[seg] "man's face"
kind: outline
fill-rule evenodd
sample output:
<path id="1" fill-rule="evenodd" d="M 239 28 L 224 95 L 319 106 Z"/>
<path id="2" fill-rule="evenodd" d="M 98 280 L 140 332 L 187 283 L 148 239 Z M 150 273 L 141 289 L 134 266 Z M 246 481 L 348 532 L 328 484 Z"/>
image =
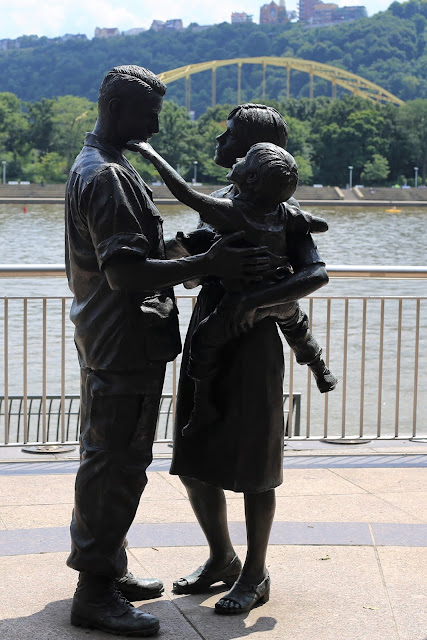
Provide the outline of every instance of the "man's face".
<path id="1" fill-rule="evenodd" d="M 130 140 L 134 140 L 147 141 L 151 136 L 159 131 L 159 115 L 162 107 L 163 97 L 154 92 L 149 93 L 141 89 L 130 96 L 121 99 L 121 108 L 117 126 L 121 140 L 125 144 Z"/>
<path id="2" fill-rule="evenodd" d="M 234 117 L 227 121 L 227 129 L 216 138 L 216 148 L 214 160 L 217 165 L 228 168 L 231 168 L 238 158 L 244 157 L 249 149 L 250 145 L 247 139 L 244 138 L 236 126 Z"/>

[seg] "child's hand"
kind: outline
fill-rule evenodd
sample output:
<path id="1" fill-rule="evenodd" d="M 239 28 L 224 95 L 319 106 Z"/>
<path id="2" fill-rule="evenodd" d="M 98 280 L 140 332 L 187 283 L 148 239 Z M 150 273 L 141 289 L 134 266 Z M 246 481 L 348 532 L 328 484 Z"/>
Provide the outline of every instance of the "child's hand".
<path id="1" fill-rule="evenodd" d="M 126 144 L 126 148 L 131 151 L 140 152 L 142 156 L 148 159 L 151 158 L 154 153 L 154 149 L 152 147 L 148 142 L 132 140 Z"/>

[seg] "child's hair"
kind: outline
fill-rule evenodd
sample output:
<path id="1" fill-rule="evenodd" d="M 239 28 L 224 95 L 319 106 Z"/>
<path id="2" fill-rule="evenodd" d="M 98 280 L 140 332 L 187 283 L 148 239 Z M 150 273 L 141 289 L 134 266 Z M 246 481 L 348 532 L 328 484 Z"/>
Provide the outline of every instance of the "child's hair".
<path id="1" fill-rule="evenodd" d="M 295 191 L 298 183 L 298 168 L 294 157 L 281 147 L 271 143 L 257 143 L 252 146 L 248 152 L 246 158 L 249 165 L 257 169 L 259 178 L 260 192 L 265 195 L 266 199 L 278 204 L 289 199 Z"/>

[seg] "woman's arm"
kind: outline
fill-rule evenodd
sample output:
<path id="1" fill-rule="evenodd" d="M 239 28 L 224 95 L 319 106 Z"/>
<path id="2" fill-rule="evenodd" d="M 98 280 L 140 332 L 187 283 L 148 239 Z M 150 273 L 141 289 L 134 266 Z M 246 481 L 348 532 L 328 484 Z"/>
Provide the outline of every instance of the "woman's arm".
<path id="1" fill-rule="evenodd" d="M 143 157 L 150 161 L 155 167 L 174 196 L 184 204 L 199 212 L 203 221 L 211 225 L 222 233 L 227 232 L 239 231 L 233 223 L 230 214 L 232 207 L 232 201 L 224 198 L 217 198 L 195 191 L 147 142 L 134 142 L 132 141 L 128 143 L 127 148 L 133 151 L 139 151 Z"/>
<path id="2" fill-rule="evenodd" d="M 296 234 L 301 236 L 298 248 L 295 252 L 297 257 L 293 263 L 294 273 L 285 279 L 269 285 L 244 292 L 234 297 L 234 313 L 232 330 L 238 335 L 242 329 L 243 323 L 246 330 L 252 327 L 255 316 L 255 312 L 258 308 L 274 306 L 282 303 L 301 299 L 326 285 L 329 280 L 325 265 L 318 254 L 317 248 L 310 235 Z"/>

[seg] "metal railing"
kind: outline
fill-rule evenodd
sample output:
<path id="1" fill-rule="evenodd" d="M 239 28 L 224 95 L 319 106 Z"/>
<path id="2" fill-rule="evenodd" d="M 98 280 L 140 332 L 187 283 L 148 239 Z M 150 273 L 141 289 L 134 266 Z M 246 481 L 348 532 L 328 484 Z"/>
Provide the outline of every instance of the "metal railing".
<path id="1" fill-rule="evenodd" d="M 301 304 L 307 310 L 314 334 L 323 347 L 327 364 L 339 378 L 339 385 L 333 393 L 319 395 L 309 368 L 296 366 L 293 355 L 285 343 L 286 370 L 284 396 L 287 401 L 288 422 L 287 439 L 356 438 L 394 439 L 427 436 L 427 368 L 420 366 L 420 355 L 427 346 L 425 339 L 427 324 L 427 296 L 370 295 L 356 296 L 339 295 L 334 297 L 315 296 L 303 300 Z M 3 372 L 0 366 L 0 395 L 3 390 L 0 412 L 0 445 L 75 441 L 77 430 L 70 428 L 67 401 L 78 394 L 79 374 L 72 334 L 73 328 L 68 318 L 71 297 L 66 296 L 0 296 L 0 357 L 3 362 Z M 368 287 L 371 279 L 427 279 L 427 267 L 373 266 L 328 266 L 331 279 L 362 279 Z M 40 278 L 65 277 L 64 265 L 0 265 L 0 278 Z M 163 414 L 167 416 L 158 432 L 157 438 L 169 440 L 175 407 L 177 374 L 180 362 L 179 358 L 168 367 L 165 389 Z M 178 296 L 183 336 L 195 301 L 195 296 Z M 34 404 L 36 396 L 39 400 L 37 411 L 37 428 L 34 432 Z M 19 417 L 15 416 L 11 401 L 19 404 Z M 52 408 L 53 397 L 57 397 L 57 404 Z"/>

